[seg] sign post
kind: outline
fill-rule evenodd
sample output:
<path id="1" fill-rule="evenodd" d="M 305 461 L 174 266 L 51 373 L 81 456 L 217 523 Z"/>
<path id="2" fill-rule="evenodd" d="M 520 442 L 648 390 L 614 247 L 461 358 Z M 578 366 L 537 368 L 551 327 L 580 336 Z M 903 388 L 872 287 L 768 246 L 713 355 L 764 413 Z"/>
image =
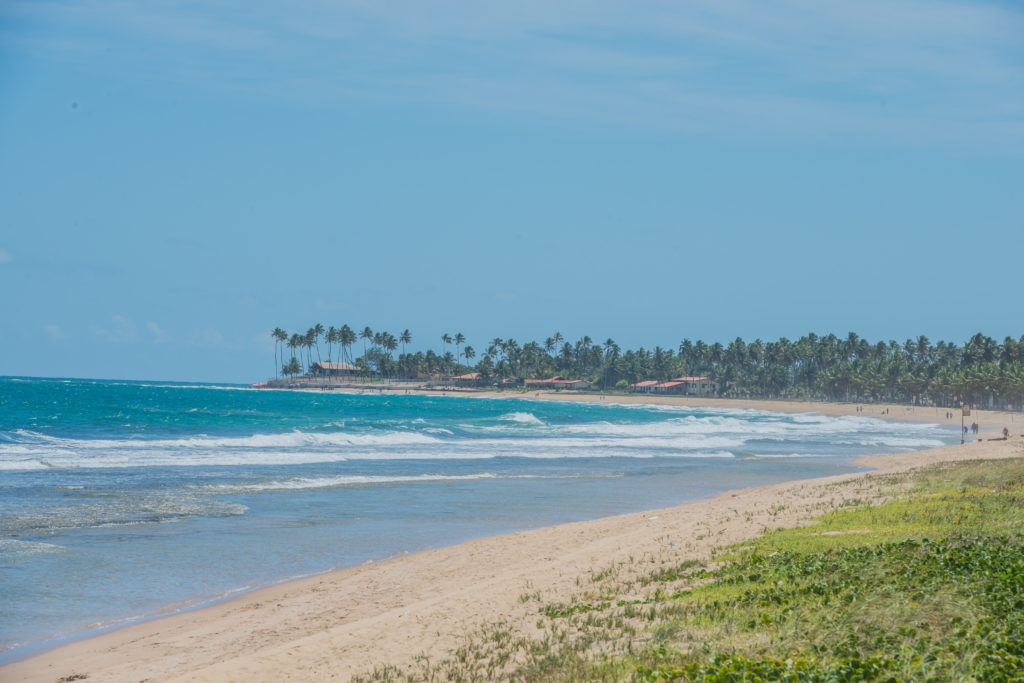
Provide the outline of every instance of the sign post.
<path id="1" fill-rule="evenodd" d="M 970 416 L 970 404 L 964 403 L 962 406 L 961 436 L 961 444 L 965 444 L 965 438 L 964 436 L 966 432 L 964 419 L 966 416 Z"/>

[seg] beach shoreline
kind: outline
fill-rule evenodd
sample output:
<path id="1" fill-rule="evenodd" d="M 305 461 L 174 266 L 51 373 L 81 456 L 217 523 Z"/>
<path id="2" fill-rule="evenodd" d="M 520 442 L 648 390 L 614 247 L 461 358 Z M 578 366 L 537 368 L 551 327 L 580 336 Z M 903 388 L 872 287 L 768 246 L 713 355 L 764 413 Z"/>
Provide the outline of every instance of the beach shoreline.
<path id="1" fill-rule="evenodd" d="M 1014 430 L 1013 414 L 977 410 L 972 417 L 983 429 L 982 441 L 927 450 L 859 458 L 852 464 L 875 470 L 731 491 L 675 507 L 494 536 L 260 588 L 209 606 L 148 620 L 62 645 L 0 667 L 0 680 L 54 680 L 82 674 L 101 680 L 219 680 L 235 678 L 279 680 L 290 675 L 301 680 L 339 676 L 343 679 L 381 663 L 401 666 L 421 651 L 431 656 L 450 651 L 472 625 L 488 620 L 517 620 L 526 631 L 530 626 L 514 596 L 527 584 L 552 597 L 570 589 L 571 581 L 626 552 L 652 557 L 651 562 L 678 561 L 680 552 L 706 557 L 712 546 L 692 540 L 701 535 L 723 545 L 759 534 L 768 511 L 788 500 L 790 514 L 769 516 L 772 525 L 798 524 L 808 510 L 806 500 L 824 501 L 831 485 L 859 481 L 876 472 L 904 471 L 920 465 L 959 459 L 1019 457 L 1022 441 L 1015 433 L 1009 441 L 988 441 L 1004 424 Z M 857 412 L 856 405 L 643 396 L 605 396 L 607 402 L 666 404 L 860 416 L 947 424 L 952 421 L 935 419 L 932 408 L 916 408 L 867 404 L 873 411 Z M 469 396 L 537 400 L 600 401 L 600 395 L 559 392 L 501 393 L 456 393 Z M 742 504 L 746 516 L 742 520 L 729 512 Z M 669 547 L 657 539 L 671 536 L 681 541 Z M 710 533 L 697 533 L 703 524 Z"/>
<path id="2" fill-rule="evenodd" d="M 596 402 L 625 405 L 639 404 L 768 411 L 791 414 L 810 413 L 835 416 L 873 417 L 886 420 L 924 422 L 949 426 L 961 424 L 960 409 L 931 406 L 916 406 L 894 403 L 835 402 L 829 401 L 777 399 L 725 398 L 634 393 L 630 394 L 542 390 L 536 391 L 496 391 L 466 388 L 446 389 L 413 388 L 404 386 L 363 388 L 337 386 L 326 389 L 313 388 L 291 389 L 264 389 L 270 391 L 282 390 L 321 393 L 340 393 L 374 395 L 402 395 L 579 402 Z M 1024 413 L 980 408 L 974 408 L 964 422 L 968 427 L 975 421 L 979 426 L 979 434 L 968 433 L 968 440 L 972 441 L 984 436 L 1000 435 L 1004 426 L 1012 431 L 1024 432 Z"/>

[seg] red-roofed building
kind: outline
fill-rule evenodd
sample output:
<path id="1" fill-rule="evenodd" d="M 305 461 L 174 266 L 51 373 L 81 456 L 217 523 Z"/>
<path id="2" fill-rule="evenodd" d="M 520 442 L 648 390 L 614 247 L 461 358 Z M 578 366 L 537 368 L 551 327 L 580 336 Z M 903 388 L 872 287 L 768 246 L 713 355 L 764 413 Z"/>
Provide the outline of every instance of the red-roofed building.
<path id="1" fill-rule="evenodd" d="M 477 386 L 481 384 L 480 374 L 476 372 L 473 372 L 457 376 L 452 376 L 445 378 L 446 384 L 457 386 Z"/>
<path id="2" fill-rule="evenodd" d="M 529 389 L 553 389 L 557 390 L 568 389 L 584 389 L 590 387 L 590 382 L 586 380 L 575 380 L 565 379 L 560 376 L 543 379 L 528 379 L 524 380 L 524 385 Z"/>
<path id="3" fill-rule="evenodd" d="M 680 377 L 662 383 L 656 380 L 648 380 L 629 385 L 632 392 L 644 393 L 673 394 L 696 396 L 714 396 L 717 392 L 717 383 L 706 377 Z"/>

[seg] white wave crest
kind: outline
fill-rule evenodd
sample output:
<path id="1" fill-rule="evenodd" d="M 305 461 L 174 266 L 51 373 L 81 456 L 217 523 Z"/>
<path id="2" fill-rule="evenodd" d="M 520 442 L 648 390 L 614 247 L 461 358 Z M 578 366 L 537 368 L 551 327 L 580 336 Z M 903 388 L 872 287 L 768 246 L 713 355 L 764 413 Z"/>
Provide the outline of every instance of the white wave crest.
<path id="1" fill-rule="evenodd" d="M 18 540 L 19 539 L 0 539 L 0 558 L 15 560 L 43 554 L 66 552 L 66 547 L 48 543 Z"/>
<path id="2" fill-rule="evenodd" d="M 514 477 L 502 477 L 489 473 L 466 475 L 445 475 L 441 474 L 403 475 L 390 476 L 384 475 L 345 475 L 326 477 L 297 478 L 249 484 L 228 484 L 206 485 L 197 487 L 204 491 L 218 493 L 249 493 L 265 491 L 296 490 L 405 483 L 467 481 L 503 478 L 527 478 L 522 476 Z"/>
<path id="3" fill-rule="evenodd" d="M 248 448 L 287 448 L 315 446 L 344 446 L 429 444 L 437 442 L 435 438 L 423 433 L 410 431 L 393 431 L 358 433 L 340 432 L 310 432 L 296 431 L 273 434 L 258 434 L 242 437 L 212 437 L 200 435 L 179 439 L 72 439 L 49 436 L 27 430 L 18 430 L 13 433 L 21 438 L 20 443 L 0 444 L 0 455 L 15 455 L 38 454 L 40 446 L 61 450 L 81 451 L 126 449 L 135 450 L 180 449 L 186 450 Z"/>
<path id="4" fill-rule="evenodd" d="M 536 425 L 540 426 L 546 424 L 530 412 L 514 412 L 508 414 L 502 415 L 499 419 L 520 424 L 532 425 Z"/>

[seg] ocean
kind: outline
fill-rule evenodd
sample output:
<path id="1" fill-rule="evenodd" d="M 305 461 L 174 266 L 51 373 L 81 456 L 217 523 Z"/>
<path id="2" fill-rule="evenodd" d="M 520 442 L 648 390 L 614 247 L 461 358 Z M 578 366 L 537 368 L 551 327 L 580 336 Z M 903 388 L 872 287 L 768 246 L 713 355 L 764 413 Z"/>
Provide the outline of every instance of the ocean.
<path id="1" fill-rule="evenodd" d="M 860 455 L 939 446 L 959 440 L 956 429 L 933 424 L 732 409 L 400 395 L 273 391 L 222 385 L 0 377 L 0 663 L 26 656 L 43 648 L 150 617 L 208 604 L 239 592 L 298 577 L 490 535 L 677 504 L 731 489 L 854 471 L 849 462 Z"/>

